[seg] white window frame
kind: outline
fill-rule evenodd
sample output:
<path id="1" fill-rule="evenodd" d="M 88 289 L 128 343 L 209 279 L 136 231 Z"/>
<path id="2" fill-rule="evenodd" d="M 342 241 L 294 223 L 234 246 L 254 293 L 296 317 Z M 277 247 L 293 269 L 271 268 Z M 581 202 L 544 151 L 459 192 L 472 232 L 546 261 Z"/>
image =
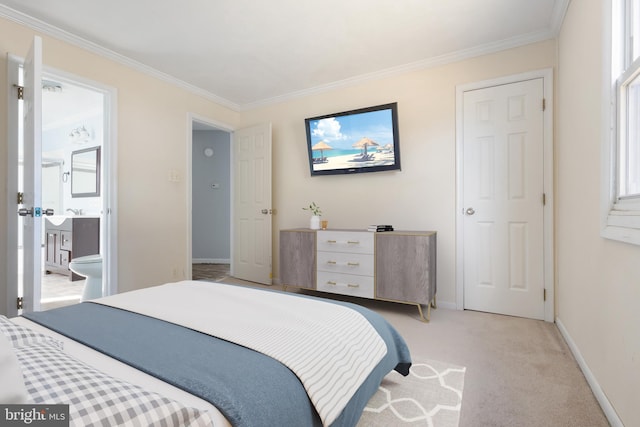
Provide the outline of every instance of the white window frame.
<path id="1" fill-rule="evenodd" d="M 620 98 L 623 88 L 618 83 L 618 79 L 623 83 L 627 82 L 640 71 L 640 61 L 635 61 L 634 65 L 625 60 L 627 47 L 623 42 L 627 25 L 615 25 L 624 19 L 628 0 L 612 0 L 604 2 L 603 14 L 604 20 L 603 42 L 604 50 L 603 70 L 604 82 L 603 99 L 609 102 L 603 102 L 603 135 L 602 160 L 601 235 L 606 238 L 617 240 L 633 244 L 640 245 L 640 197 L 620 197 L 619 182 L 621 140 L 625 133 L 620 130 L 625 121 L 621 118 L 624 113 L 622 108 L 624 97 Z M 621 28 L 619 35 L 612 32 L 617 28 Z M 621 71 L 628 68 L 624 73 Z"/>

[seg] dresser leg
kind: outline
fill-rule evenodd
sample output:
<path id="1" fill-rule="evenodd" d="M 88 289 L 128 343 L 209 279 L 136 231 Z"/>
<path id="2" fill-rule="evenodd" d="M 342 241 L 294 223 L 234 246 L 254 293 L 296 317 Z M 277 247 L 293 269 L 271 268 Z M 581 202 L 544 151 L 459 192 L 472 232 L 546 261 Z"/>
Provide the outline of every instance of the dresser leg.
<path id="1" fill-rule="evenodd" d="M 418 308 L 420 316 L 421 321 L 428 323 L 430 320 L 430 314 L 431 308 L 437 309 L 436 301 L 436 297 L 435 294 L 433 298 L 427 305 L 427 314 L 426 318 L 424 317 L 421 304 L 416 304 Z"/>
<path id="2" fill-rule="evenodd" d="M 421 304 L 416 304 L 416 305 L 418 308 L 419 313 L 421 321 L 427 323 L 430 321 L 430 312 L 431 306 L 429 303 L 427 306 L 427 316 L 426 318 L 424 317 L 422 309 Z"/>

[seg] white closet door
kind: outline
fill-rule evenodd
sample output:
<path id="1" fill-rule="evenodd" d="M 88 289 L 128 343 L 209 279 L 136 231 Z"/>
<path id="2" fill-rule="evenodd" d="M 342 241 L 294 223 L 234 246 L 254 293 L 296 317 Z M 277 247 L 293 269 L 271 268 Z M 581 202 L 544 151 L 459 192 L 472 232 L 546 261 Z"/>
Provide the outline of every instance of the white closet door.
<path id="1" fill-rule="evenodd" d="M 544 320 L 544 295 L 543 148 L 543 78 L 464 92 L 463 185 L 464 224 L 464 308 Z"/>

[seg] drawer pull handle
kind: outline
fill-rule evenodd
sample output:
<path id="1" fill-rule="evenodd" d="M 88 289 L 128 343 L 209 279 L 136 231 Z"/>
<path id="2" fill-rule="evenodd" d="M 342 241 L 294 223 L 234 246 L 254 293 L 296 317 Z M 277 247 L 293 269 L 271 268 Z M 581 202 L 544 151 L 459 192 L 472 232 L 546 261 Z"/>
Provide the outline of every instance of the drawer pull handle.
<path id="1" fill-rule="evenodd" d="M 327 284 L 330 285 L 334 286 L 337 285 L 337 282 L 333 281 L 327 281 Z"/>
<path id="2" fill-rule="evenodd" d="M 348 244 L 358 244 L 361 242 L 357 241 L 347 241 Z"/>
<path id="3" fill-rule="evenodd" d="M 338 242 L 335 240 L 327 240 L 327 243 L 332 244 L 334 244 Z"/>
<path id="4" fill-rule="evenodd" d="M 350 282 L 347 286 L 350 288 L 358 288 L 359 286 L 359 284 L 350 284 Z"/>
<path id="5" fill-rule="evenodd" d="M 347 266 L 356 267 L 354 266 L 358 266 L 361 264 L 358 262 L 349 262 L 348 261 Z"/>
<path id="6" fill-rule="evenodd" d="M 335 261 L 329 260 L 328 259 L 327 264 L 334 265 L 338 263 Z"/>

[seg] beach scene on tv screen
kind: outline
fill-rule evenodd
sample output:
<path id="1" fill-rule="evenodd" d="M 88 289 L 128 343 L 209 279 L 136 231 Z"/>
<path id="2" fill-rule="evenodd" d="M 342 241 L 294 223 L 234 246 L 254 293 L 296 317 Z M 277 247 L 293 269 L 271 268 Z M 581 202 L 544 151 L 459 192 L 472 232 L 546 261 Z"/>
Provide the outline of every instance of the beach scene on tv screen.
<path id="1" fill-rule="evenodd" d="M 391 166 L 395 163 L 392 114 L 390 109 L 341 116 L 330 117 L 309 121 L 311 139 L 312 163 L 314 171 L 330 170 L 380 166 Z"/>

